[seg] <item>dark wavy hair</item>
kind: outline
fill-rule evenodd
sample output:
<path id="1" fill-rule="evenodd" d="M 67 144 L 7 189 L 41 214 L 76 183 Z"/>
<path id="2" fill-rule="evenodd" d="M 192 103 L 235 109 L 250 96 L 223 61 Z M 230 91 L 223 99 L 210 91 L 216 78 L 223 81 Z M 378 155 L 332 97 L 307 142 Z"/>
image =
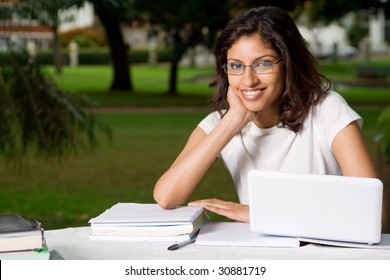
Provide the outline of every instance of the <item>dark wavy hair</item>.
<path id="1" fill-rule="evenodd" d="M 317 104 L 327 93 L 331 87 L 331 82 L 319 72 L 317 62 L 307 47 L 305 41 L 294 22 L 287 12 L 277 7 L 258 7 L 250 10 L 230 21 L 224 30 L 217 39 L 215 48 L 216 66 L 217 76 L 215 81 L 209 85 L 216 87 L 216 93 L 209 102 L 216 110 L 221 111 L 229 108 L 227 101 L 227 91 L 229 86 L 227 74 L 223 71 L 222 66 L 227 63 L 227 52 L 237 40 L 243 36 L 260 35 L 263 42 L 276 51 L 283 59 L 281 63 L 282 71 L 285 79 L 284 90 L 280 97 L 280 112 L 279 127 L 287 127 L 297 133 L 302 127 L 304 121 L 312 105 Z"/>

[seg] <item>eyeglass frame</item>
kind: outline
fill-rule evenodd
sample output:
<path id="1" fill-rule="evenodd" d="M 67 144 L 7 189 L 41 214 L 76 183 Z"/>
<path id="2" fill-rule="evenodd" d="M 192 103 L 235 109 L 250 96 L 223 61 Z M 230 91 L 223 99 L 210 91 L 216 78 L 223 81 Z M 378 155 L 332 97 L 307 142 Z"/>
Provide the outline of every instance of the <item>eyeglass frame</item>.
<path id="1" fill-rule="evenodd" d="M 238 76 L 244 74 L 245 70 L 246 67 L 250 67 L 254 73 L 259 74 L 264 74 L 269 73 L 273 71 L 273 67 L 284 59 L 282 57 L 280 58 L 274 62 L 271 62 L 271 70 L 266 72 L 259 72 L 261 73 L 256 72 L 256 68 L 255 64 L 260 62 L 263 60 L 260 60 L 255 63 L 248 65 L 237 63 L 236 64 L 239 64 L 244 67 L 241 73 L 237 74 L 228 73 L 228 71 L 227 67 L 229 64 L 233 64 L 235 63 L 226 63 L 223 65 L 221 67 L 227 75 L 231 75 Z"/>

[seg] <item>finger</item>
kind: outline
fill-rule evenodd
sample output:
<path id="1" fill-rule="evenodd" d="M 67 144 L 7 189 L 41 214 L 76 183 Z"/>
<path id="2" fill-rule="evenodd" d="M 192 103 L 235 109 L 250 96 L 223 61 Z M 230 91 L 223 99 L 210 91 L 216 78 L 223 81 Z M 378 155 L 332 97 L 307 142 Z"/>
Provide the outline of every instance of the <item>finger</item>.
<path id="1" fill-rule="evenodd" d="M 221 208 L 213 206 L 208 205 L 204 207 L 207 210 L 226 217 L 235 221 L 249 223 L 249 210 L 247 205 L 232 205 L 235 203 L 232 203 L 231 208 Z"/>
<path id="2" fill-rule="evenodd" d="M 223 216 L 230 218 L 232 214 L 230 210 L 226 208 L 221 208 L 216 206 L 210 205 L 205 205 L 204 208 L 207 209 L 207 210 Z"/>
<path id="3" fill-rule="evenodd" d="M 230 208 L 232 204 L 233 203 L 229 202 L 213 198 L 214 199 L 205 199 L 197 201 L 191 202 L 187 205 L 194 206 L 202 206 L 204 207 L 209 206 L 221 208 L 226 209 Z"/>
<path id="4" fill-rule="evenodd" d="M 204 199 L 193 201 L 188 203 L 188 205 L 201 205 L 213 203 L 220 201 L 221 202 L 223 201 L 215 198 L 210 198 L 212 199 Z"/>

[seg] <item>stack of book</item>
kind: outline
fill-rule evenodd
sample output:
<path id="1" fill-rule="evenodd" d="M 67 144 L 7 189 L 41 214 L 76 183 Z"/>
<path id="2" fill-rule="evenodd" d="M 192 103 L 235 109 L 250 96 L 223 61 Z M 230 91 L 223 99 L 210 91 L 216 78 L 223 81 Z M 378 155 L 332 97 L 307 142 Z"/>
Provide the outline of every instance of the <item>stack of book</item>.
<path id="1" fill-rule="evenodd" d="M 204 209 L 200 207 L 180 206 L 171 210 L 167 210 L 163 209 L 156 204 L 118 203 L 107 210 L 98 216 L 90 220 L 91 228 L 90 240 L 115 240 L 148 241 L 183 241 L 191 239 L 207 221 L 208 217 Z"/>
<path id="2" fill-rule="evenodd" d="M 49 259 L 50 254 L 44 239 L 44 231 L 42 228 L 40 223 L 34 220 L 27 220 L 15 213 L 9 214 L 0 214 L 0 260 L 25 259 Z"/>

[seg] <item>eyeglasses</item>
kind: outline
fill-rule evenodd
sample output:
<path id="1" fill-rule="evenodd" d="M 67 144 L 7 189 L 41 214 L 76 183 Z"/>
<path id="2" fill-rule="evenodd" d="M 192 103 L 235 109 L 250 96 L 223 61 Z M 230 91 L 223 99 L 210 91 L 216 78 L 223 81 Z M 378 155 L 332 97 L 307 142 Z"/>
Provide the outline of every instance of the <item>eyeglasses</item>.
<path id="1" fill-rule="evenodd" d="M 228 63 L 223 65 L 222 67 L 227 75 L 241 75 L 245 72 L 245 67 L 251 67 L 254 73 L 261 74 L 269 73 L 273 71 L 274 65 L 278 64 L 284 58 L 281 58 L 274 62 L 267 60 L 262 60 L 258 61 L 255 63 L 250 65 L 246 65 L 239 63 Z"/>

